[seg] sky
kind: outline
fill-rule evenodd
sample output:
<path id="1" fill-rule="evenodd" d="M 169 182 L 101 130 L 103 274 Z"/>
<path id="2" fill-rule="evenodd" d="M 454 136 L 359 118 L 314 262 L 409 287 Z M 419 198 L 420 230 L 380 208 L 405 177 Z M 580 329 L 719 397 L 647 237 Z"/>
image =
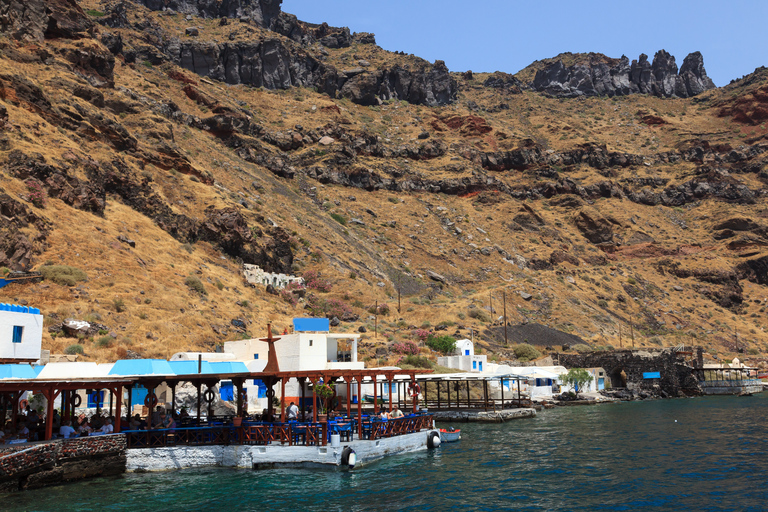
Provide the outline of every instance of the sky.
<path id="1" fill-rule="evenodd" d="M 657 50 L 664 49 L 675 57 L 678 68 L 689 53 L 699 51 L 703 54 L 706 71 L 718 87 L 768 64 L 768 0 L 646 0 L 641 2 L 620 0 L 541 1 L 493 0 L 283 0 L 282 9 L 307 22 L 349 27 L 352 32 L 374 32 L 378 45 L 387 50 L 411 53 L 430 61 L 444 60 L 451 71 L 504 72 L 515 73 L 536 60 L 552 57 L 563 52 L 599 52 L 615 58 L 625 55 L 632 61 L 644 53 L 652 59 Z"/>

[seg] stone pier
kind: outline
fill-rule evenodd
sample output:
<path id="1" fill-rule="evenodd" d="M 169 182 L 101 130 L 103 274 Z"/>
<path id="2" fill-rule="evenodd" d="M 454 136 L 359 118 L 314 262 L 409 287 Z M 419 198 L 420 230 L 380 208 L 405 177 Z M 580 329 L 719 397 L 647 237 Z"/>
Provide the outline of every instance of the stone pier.
<path id="1" fill-rule="evenodd" d="M 109 435 L 21 444 L 0 447 L 0 493 L 37 488 L 99 476 L 106 476 L 124 473 L 126 469 L 126 440 L 123 434 Z"/>

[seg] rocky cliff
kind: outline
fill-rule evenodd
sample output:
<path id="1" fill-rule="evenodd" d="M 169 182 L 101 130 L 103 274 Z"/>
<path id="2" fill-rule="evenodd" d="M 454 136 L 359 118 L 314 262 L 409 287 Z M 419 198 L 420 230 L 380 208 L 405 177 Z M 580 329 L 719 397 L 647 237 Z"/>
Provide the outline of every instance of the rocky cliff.
<path id="1" fill-rule="evenodd" d="M 283 0 L 134 0 L 138 3 L 154 11 L 173 11 L 194 16 L 213 18 L 248 18 L 264 28 L 272 28 L 276 22 L 281 12 L 280 6 Z"/>
<path id="2" fill-rule="evenodd" d="M 588 62 L 565 67 L 561 59 L 537 72 L 531 86 L 534 90 L 558 97 L 599 96 L 623 96 L 637 93 L 648 94 L 660 97 L 691 97 L 716 87 L 707 75 L 703 65 L 703 58 L 700 52 L 688 54 L 679 70 L 675 62 L 675 58 L 664 50 L 660 50 L 655 55 L 651 64 L 646 54 L 641 54 L 639 60 L 633 60 L 631 64 L 626 56 L 622 56 L 615 64 L 611 65 L 606 60 L 591 57 Z"/>

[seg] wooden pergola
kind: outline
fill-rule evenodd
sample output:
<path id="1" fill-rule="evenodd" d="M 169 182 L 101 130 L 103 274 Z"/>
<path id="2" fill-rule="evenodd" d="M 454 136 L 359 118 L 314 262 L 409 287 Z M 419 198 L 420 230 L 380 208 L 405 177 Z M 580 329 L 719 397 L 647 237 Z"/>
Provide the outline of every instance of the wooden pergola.
<path id="1" fill-rule="evenodd" d="M 110 391 L 115 398 L 115 420 L 114 432 L 120 432 L 120 418 L 122 403 L 123 389 L 132 385 L 136 379 L 126 378 L 105 378 L 101 379 L 45 380 L 34 379 L 24 380 L 20 379 L 0 380 L 0 396 L 8 397 L 11 403 L 12 419 L 15 428 L 19 412 L 19 399 L 24 391 L 29 391 L 43 394 L 47 401 L 47 408 L 45 418 L 45 428 L 44 441 L 52 438 L 54 404 L 57 399 L 61 400 L 62 419 L 67 418 L 74 420 L 75 410 L 78 405 L 80 398 L 76 391 L 87 389 L 100 391 L 105 390 Z M 1 408 L 0 422 L 4 424 L 6 420 L 5 415 L 6 407 Z M 110 402 L 110 413 L 112 407 Z"/>
<path id="2" fill-rule="evenodd" d="M 362 439 L 362 404 L 363 398 L 360 392 L 363 384 L 372 383 L 374 388 L 374 398 L 373 402 L 374 414 L 378 414 L 378 403 L 377 382 L 382 384 L 388 383 L 389 394 L 388 401 L 388 410 L 393 411 L 392 382 L 398 382 L 398 399 L 401 395 L 399 388 L 401 384 L 405 385 L 407 381 L 416 384 L 416 375 L 432 373 L 432 370 L 402 369 L 393 367 L 389 368 L 312 370 L 276 372 L 252 374 L 252 378 L 261 378 L 270 390 L 278 381 L 281 386 L 281 406 L 280 421 L 285 422 L 286 406 L 284 398 L 286 382 L 292 378 L 298 379 L 302 393 L 301 408 L 302 418 L 304 414 L 304 399 L 305 385 L 307 381 L 313 383 L 318 382 L 322 379 L 324 383 L 334 385 L 341 379 L 346 383 L 347 393 L 346 409 L 348 417 L 352 417 L 351 388 L 354 381 L 358 387 L 357 414 L 359 434 Z M 312 394 L 313 405 L 312 409 L 314 422 L 318 422 L 317 411 L 317 397 L 313 385 Z M 414 399 L 412 403 L 414 414 L 417 410 L 418 401 Z M 274 411 L 270 398 L 269 409 L 270 416 Z M 384 376 L 384 380 L 377 380 L 380 376 Z M 399 376 L 407 379 L 395 379 Z"/>
<path id="3" fill-rule="evenodd" d="M 423 391 L 426 403 L 429 383 L 434 383 L 436 399 L 428 403 L 428 407 L 439 409 L 458 409 L 471 408 L 496 409 L 497 399 L 489 397 L 489 381 L 499 381 L 501 409 L 508 403 L 514 403 L 516 408 L 522 405 L 522 399 L 520 387 L 520 381 L 529 379 L 527 375 L 505 374 L 462 373 L 464 374 L 439 374 L 419 376 L 418 380 L 423 386 Z M 511 397 L 505 400 L 504 391 L 504 381 L 517 381 L 517 398 Z M 470 383 L 482 383 L 482 398 L 472 399 Z M 445 395 L 442 395 L 441 388 L 445 382 Z M 452 385 L 455 392 L 452 396 L 451 389 Z"/>
<path id="4" fill-rule="evenodd" d="M 155 390 L 161 383 L 165 382 L 171 390 L 171 410 L 176 411 L 176 388 L 179 384 L 187 382 L 195 386 L 197 390 L 197 421 L 200 422 L 201 418 L 202 402 L 206 401 L 208 412 L 208 417 L 212 416 L 212 409 L 215 398 L 214 388 L 221 380 L 231 380 L 237 391 L 236 403 L 238 416 L 242 417 L 244 412 L 244 384 L 247 378 L 261 378 L 259 374 L 229 373 L 216 374 L 208 373 L 198 373 L 196 374 L 178 375 L 135 377 L 135 383 L 145 387 L 148 391 L 145 403 L 149 410 L 150 417 L 158 400 L 155 394 Z M 131 396 L 129 393 L 129 409 L 133 406 L 130 402 Z M 148 422 L 147 429 L 152 429 L 150 422 Z M 205 385 L 206 391 L 201 390 Z"/>

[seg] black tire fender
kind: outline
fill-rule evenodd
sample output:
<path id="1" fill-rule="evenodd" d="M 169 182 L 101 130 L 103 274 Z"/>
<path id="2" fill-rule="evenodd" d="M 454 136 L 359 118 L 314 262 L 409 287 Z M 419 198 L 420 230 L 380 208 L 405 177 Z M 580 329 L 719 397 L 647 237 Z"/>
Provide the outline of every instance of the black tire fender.
<path id="1" fill-rule="evenodd" d="M 348 446 L 345 446 L 342 452 L 341 459 L 341 465 L 349 468 L 350 469 L 354 468 L 356 461 L 356 455 L 355 450 Z"/>
<path id="2" fill-rule="evenodd" d="M 435 449 L 440 447 L 441 443 L 441 439 L 439 433 L 434 431 L 429 431 L 427 439 L 427 447 L 430 449 Z"/>

